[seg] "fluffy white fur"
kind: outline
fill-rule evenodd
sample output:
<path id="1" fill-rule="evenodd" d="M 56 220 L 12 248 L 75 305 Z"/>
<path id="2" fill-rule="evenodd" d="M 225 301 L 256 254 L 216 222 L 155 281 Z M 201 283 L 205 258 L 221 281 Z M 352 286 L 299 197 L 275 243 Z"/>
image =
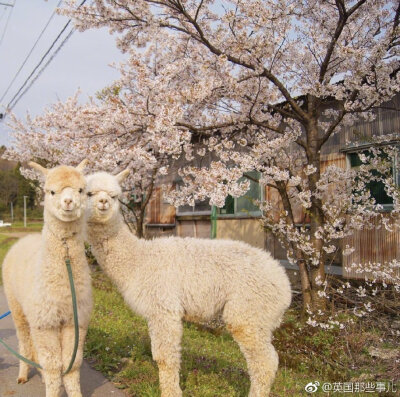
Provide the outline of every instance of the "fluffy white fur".
<path id="1" fill-rule="evenodd" d="M 161 392 L 162 397 L 178 397 L 182 395 L 179 385 L 180 349 L 182 333 L 182 319 L 202 321 L 211 319 L 221 313 L 228 329 L 238 343 L 247 361 L 251 382 L 250 397 L 268 396 L 278 365 L 278 356 L 271 342 L 271 333 L 280 323 L 283 314 L 291 302 L 291 288 L 285 271 L 268 253 L 238 241 L 185 238 L 162 238 L 149 241 L 139 240 L 131 234 L 120 213 L 118 198 L 121 193 L 119 184 L 127 174 L 125 170 L 116 177 L 105 173 L 99 173 L 88 176 L 88 240 L 100 265 L 115 283 L 132 309 L 147 319 L 150 333 L 153 358 L 158 363 Z"/>
<path id="2" fill-rule="evenodd" d="M 34 163 L 29 164 L 46 176 L 45 189 L 44 226 L 41 234 L 29 235 L 17 242 L 9 251 L 3 262 L 3 278 L 6 295 L 16 328 L 18 337 L 20 354 L 39 363 L 43 367 L 42 374 L 46 387 L 46 397 L 59 397 L 63 380 L 68 397 L 81 397 L 80 384 L 80 368 L 82 360 L 83 346 L 92 308 L 91 283 L 89 269 L 85 255 L 83 238 L 84 212 L 86 202 L 85 181 L 81 171 L 85 164 L 83 161 L 77 168 L 62 166 L 48 170 Z M 71 371 L 62 380 L 62 373 L 69 366 L 74 344 L 74 328 L 72 302 L 68 276 L 65 263 L 66 249 L 63 238 L 68 247 L 76 290 L 80 331 L 79 347 L 74 365 Z M 29 366 L 21 360 L 19 370 L 18 383 L 27 382 Z"/>

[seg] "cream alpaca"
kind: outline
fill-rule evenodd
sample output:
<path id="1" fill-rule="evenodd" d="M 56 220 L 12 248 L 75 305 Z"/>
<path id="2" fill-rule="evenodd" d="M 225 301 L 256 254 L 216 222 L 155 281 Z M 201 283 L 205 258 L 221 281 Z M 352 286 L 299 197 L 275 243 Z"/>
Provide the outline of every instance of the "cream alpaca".
<path id="1" fill-rule="evenodd" d="M 88 176 L 88 240 L 100 265 L 115 283 L 132 309 L 148 320 L 153 358 L 158 363 L 161 392 L 162 397 L 177 397 L 183 395 L 179 386 L 180 348 L 182 333 L 182 319 L 203 321 L 211 319 L 221 312 L 228 329 L 238 343 L 247 361 L 251 382 L 250 397 L 267 397 L 278 366 L 278 356 L 271 342 L 271 333 L 280 323 L 283 314 L 290 304 L 291 298 L 290 284 L 283 268 L 266 252 L 238 241 L 185 238 L 163 238 L 147 241 L 138 239 L 131 234 L 120 213 L 118 197 L 121 193 L 119 183 L 126 177 L 128 170 L 115 177 L 104 172 Z"/>
<path id="2" fill-rule="evenodd" d="M 44 224 L 42 235 L 28 235 L 17 242 L 8 253 L 3 262 L 3 278 L 5 291 L 17 332 L 20 354 L 39 363 L 43 368 L 42 373 L 46 388 L 46 397 L 59 397 L 61 390 L 62 379 L 69 397 L 81 397 L 80 384 L 80 368 L 82 360 L 83 346 L 92 307 L 91 283 L 89 269 L 86 259 L 82 233 L 84 222 L 83 214 L 86 201 L 85 180 L 81 172 L 85 165 L 83 161 L 77 168 L 61 166 L 48 170 L 35 163 L 29 163 L 32 167 L 46 175 L 45 189 Z M 65 262 L 66 246 L 68 247 L 76 289 L 80 331 L 79 346 L 76 359 L 72 370 L 62 378 L 62 372 L 66 370 L 71 358 L 74 342 L 74 329 L 71 293 Z M 21 360 L 19 370 L 18 383 L 27 382 L 29 366 Z"/>

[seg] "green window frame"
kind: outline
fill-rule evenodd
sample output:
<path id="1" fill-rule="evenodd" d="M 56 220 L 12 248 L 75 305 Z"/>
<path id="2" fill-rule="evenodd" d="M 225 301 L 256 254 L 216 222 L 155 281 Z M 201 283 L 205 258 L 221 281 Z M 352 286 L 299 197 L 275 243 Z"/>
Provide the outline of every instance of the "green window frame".
<path id="1" fill-rule="evenodd" d="M 250 178 L 244 176 L 238 180 L 240 181 L 249 180 L 250 182 L 250 187 L 248 191 L 242 196 L 237 198 L 230 195 L 227 196 L 224 207 L 218 209 L 218 215 L 223 216 L 252 217 L 261 215 L 261 211 L 258 206 L 253 202 L 257 200 L 263 201 L 263 190 L 261 185 L 257 182 L 260 178 L 260 173 L 256 171 L 252 171 L 246 173 Z"/>
<path id="2" fill-rule="evenodd" d="M 384 183 L 379 181 L 373 181 L 367 184 L 367 188 L 370 190 L 371 196 L 375 199 L 376 203 L 381 205 L 386 210 L 391 210 L 393 207 L 393 201 L 392 197 L 388 196 L 384 188 Z M 347 153 L 347 159 L 349 168 L 358 168 L 362 163 L 359 157 L 359 154 L 365 154 L 367 157 L 372 155 L 368 149 L 364 149 Z M 391 174 L 397 186 L 400 186 L 400 174 L 397 166 L 399 160 L 397 155 L 392 164 Z"/>

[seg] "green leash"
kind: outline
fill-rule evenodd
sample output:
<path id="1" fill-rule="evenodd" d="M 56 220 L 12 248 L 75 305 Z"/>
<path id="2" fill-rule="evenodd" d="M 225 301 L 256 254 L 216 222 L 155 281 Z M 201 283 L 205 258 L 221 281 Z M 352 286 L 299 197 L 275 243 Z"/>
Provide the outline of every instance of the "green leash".
<path id="1" fill-rule="evenodd" d="M 63 374 L 64 375 L 69 373 L 74 363 L 76 356 L 78 348 L 79 340 L 79 334 L 78 313 L 75 288 L 73 278 L 70 260 L 68 255 L 65 261 L 67 268 L 69 278 L 72 300 L 73 312 L 75 337 L 74 348 L 69 365 L 67 369 Z"/>
<path id="2" fill-rule="evenodd" d="M 79 331 L 78 316 L 76 296 L 75 288 L 73 278 L 70 260 L 67 246 L 67 256 L 65 262 L 67 269 L 70 285 L 72 299 L 73 313 L 74 320 L 75 338 L 74 348 L 72 356 L 67 370 L 62 374 L 65 375 L 69 373 L 74 363 L 76 357 L 79 341 Z M 16 356 L 19 359 L 30 365 L 40 369 L 42 369 L 41 365 L 30 360 L 24 357 L 14 350 L 9 346 L 0 338 L 0 343 L 4 345 L 6 349 Z"/>

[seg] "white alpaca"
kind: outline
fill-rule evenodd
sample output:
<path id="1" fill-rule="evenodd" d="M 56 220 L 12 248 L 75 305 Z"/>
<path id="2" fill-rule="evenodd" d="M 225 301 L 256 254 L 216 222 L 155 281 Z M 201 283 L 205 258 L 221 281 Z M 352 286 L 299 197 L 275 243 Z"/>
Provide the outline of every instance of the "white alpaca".
<path id="1" fill-rule="evenodd" d="M 42 373 L 46 388 L 46 397 L 59 397 L 61 390 L 62 379 L 69 397 L 81 397 L 80 384 L 80 368 L 82 360 L 83 346 L 92 308 L 91 280 L 85 253 L 82 233 L 84 224 L 84 210 L 86 203 L 85 180 L 81 172 L 85 165 L 85 160 L 77 167 L 61 166 L 48 170 L 35 163 L 28 164 L 46 176 L 45 187 L 44 226 L 41 234 L 29 235 L 18 241 L 9 251 L 3 262 L 3 277 L 5 292 L 17 331 L 20 354 L 42 365 Z M 65 261 L 68 249 L 76 290 L 80 332 L 79 346 L 75 362 L 70 372 L 62 378 L 62 372 L 66 370 L 70 362 L 75 341 L 71 291 Z M 29 365 L 21 361 L 19 370 L 18 383 L 25 383 L 28 379 Z"/>
<path id="2" fill-rule="evenodd" d="M 182 333 L 182 319 L 207 321 L 221 313 L 226 326 L 238 343 L 246 359 L 251 380 L 250 397 L 268 396 L 278 365 L 278 356 L 271 342 L 272 331 L 280 324 L 281 319 L 291 300 L 291 287 L 284 269 L 266 252 L 237 241 L 169 237 L 152 240 L 140 240 L 131 234 L 120 213 L 118 198 L 122 192 L 119 183 L 129 174 L 127 170 L 115 177 L 106 173 L 99 173 L 88 176 L 88 241 L 100 265 L 115 283 L 132 309 L 148 321 L 153 358 L 158 363 L 161 392 L 162 397 L 178 397 L 182 395 L 179 384 L 180 348 Z"/>

